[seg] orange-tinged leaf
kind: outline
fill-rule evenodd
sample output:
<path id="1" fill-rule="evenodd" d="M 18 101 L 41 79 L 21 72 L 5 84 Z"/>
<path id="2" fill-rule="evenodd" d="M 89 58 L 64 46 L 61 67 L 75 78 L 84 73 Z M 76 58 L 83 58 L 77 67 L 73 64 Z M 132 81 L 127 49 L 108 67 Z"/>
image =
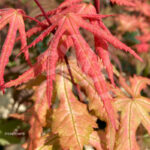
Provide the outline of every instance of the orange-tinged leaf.
<path id="1" fill-rule="evenodd" d="M 91 78 L 85 75 L 77 65 L 77 63 L 75 59 L 71 57 L 69 61 L 70 66 L 72 74 L 76 82 L 81 88 L 81 89 L 85 89 L 82 91 L 84 91 L 86 98 L 88 101 L 88 106 L 90 111 L 94 112 L 94 115 L 98 117 L 98 118 L 107 122 L 107 125 L 105 133 L 106 135 L 106 144 L 108 149 L 113 150 L 115 142 L 116 138 L 115 140 L 116 131 L 112 126 L 108 118 L 107 114 L 100 97 L 97 92 L 94 86 L 94 84 Z M 68 74 L 68 72 L 67 68 L 65 64 L 62 64 L 58 66 L 57 69 L 58 74 L 63 72 Z M 63 65 L 63 69 L 62 71 L 61 65 Z M 107 86 L 109 86 L 108 84 Z M 116 118 L 117 120 L 117 117 Z"/>
<path id="2" fill-rule="evenodd" d="M 56 134 L 57 132 L 60 138 L 60 143 L 63 149 L 82 150 L 84 145 L 89 143 L 90 134 L 92 133 L 93 129 L 93 127 L 96 127 L 95 119 L 89 114 L 85 104 L 82 103 L 78 101 L 72 92 L 72 86 L 71 82 L 64 78 L 63 76 L 57 75 L 56 80 L 57 94 L 58 98 L 60 101 L 59 107 L 58 108 L 54 110 L 52 120 L 52 131 Z"/>
<path id="3" fill-rule="evenodd" d="M 115 142 L 115 140 L 116 130 L 112 127 L 111 123 L 108 118 L 106 111 L 104 108 L 103 104 L 100 97 L 95 89 L 92 79 L 88 77 L 84 74 L 82 72 L 72 59 L 69 64 L 70 64 L 72 73 L 75 79 L 80 86 L 84 89 L 88 100 L 89 110 L 95 112 L 95 114 L 99 119 L 104 120 L 107 122 L 106 133 L 106 137 L 107 141 L 106 141 L 108 149 L 113 150 Z M 116 118 L 117 120 L 117 117 Z"/>
<path id="4" fill-rule="evenodd" d="M 146 78 L 147 77 L 134 76 L 134 78 L 130 78 L 131 88 L 134 94 L 134 97 L 137 97 L 141 95 L 141 90 L 145 88 L 147 84 L 150 85 L 150 79 Z"/>
<path id="5" fill-rule="evenodd" d="M 71 69 L 72 74 L 75 80 L 80 87 L 83 88 L 86 96 L 86 98 L 88 101 L 88 106 L 90 111 L 94 110 L 97 117 L 99 117 L 101 119 L 105 119 L 107 115 L 107 114 L 102 101 L 101 100 L 101 99 L 94 86 L 93 80 L 85 74 L 82 71 L 77 65 L 77 63 L 75 59 L 71 58 L 70 58 L 69 62 Z M 64 72 L 68 72 L 67 68 L 64 65 L 64 68 L 62 68 L 66 71 Z"/>
<path id="6" fill-rule="evenodd" d="M 109 150 L 114 150 L 115 143 L 116 139 L 116 131 L 113 127 L 110 121 L 108 119 L 106 120 L 107 124 L 105 131 L 106 137 L 106 145 Z"/>
<path id="7" fill-rule="evenodd" d="M 136 105 L 133 100 L 129 100 L 129 101 L 127 100 L 124 106 L 124 108 L 121 114 L 121 120 L 120 129 L 119 131 L 117 140 L 116 145 L 116 150 L 124 149 L 125 150 L 139 150 L 139 147 L 136 141 L 136 130 L 140 123 L 140 121 L 139 117 L 137 117 L 138 115 Z M 119 101 L 116 102 L 119 103 Z"/>
<path id="8" fill-rule="evenodd" d="M 73 76 L 76 81 L 85 91 L 86 96 L 87 96 L 89 109 L 90 111 L 94 111 L 96 116 L 100 119 L 103 120 L 105 120 L 107 122 L 106 133 L 107 145 L 108 149 L 113 150 L 115 142 L 115 140 L 116 130 L 113 128 L 111 123 L 108 118 L 107 114 L 100 97 L 95 89 L 94 84 L 91 78 L 82 73 L 81 69 L 75 64 L 77 63 L 73 61 L 73 58 L 71 58 L 70 62 L 69 62 Z M 117 117 L 116 118 L 117 120 Z"/>
<path id="9" fill-rule="evenodd" d="M 46 143 L 46 137 L 44 137 L 42 136 L 43 130 L 43 126 L 44 128 L 47 124 L 46 119 L 47 112 L 48 110 L 48 106 L 46 94 L 46 81 L 44 81 L 40 86 L 36 87 L 35 88 L 35 94 L 33 96 L 34 101 L 35 99 L 35 103 L 33 107 L 28 110 L 28 111 L 23 114 L 12 114 L 9 116 L 18 119 L 20 119 L 24 121 L 29 123 L 30 125 L 28 142 L 27 144 L 28 148 L 26 149 L 31 150 L 36 149 L 40 148 L 38 147 L 43 148 L 40 146 L 44 144 L 42 143 Z M 50 148 L 51 146 L 49 145 L 48 147 L 43 147 L 46 148 Z M 47 149 L 42 149 L 45 150 Z"/>
<path id="10" fill-rule="evenodd" d="M 137 20 L 137 17 L 132 15 L 133 16 L 129 15 L 131 16 L 127 15 L 118 15 L 115 19 L 119 25 L 119 28 L 118 26 L 117 30 L 122 33 L 123 31 L 123 33 L 128 32 L 132 32 L 136 31 L 140 23 L 138 18 Z"/>
<path id="11" fill-rule="evenodd" d="M 35 104 L 33 108 L 32 116 L 29 122 L 30 126 L 29 134 L 28 149 L 28 150 L 32 150 L 37 148 L 40 143 L 39 144 L 40 139 L 42 136 L 43 128 L 46 124 L 46 116 L 48 108 L 48 106 L 46 94 L 46 82 L 44 82 L 36 89 L 35 96 L 36 99 Z"/>
<path id="12" fill-rule="evenodd" d="M 53 150 L 57 149 L 58 150 L 62 150 L 59 145 L 59 139 L 58 135 L 55 135 L 50 132 L 49 133 L 42 136 L 39 142 L 39 144 L 37 148 L 35 149 L 38 150 Z"/>
<path id="13" fill-rule="evenodd" d="M 31 116 L 29 115 L 26 114 L 28 113 L 24 114 L 26 113 L 22 114 L 15 113 L 11 114 L 8 116 L 10 117 L 24 121 L 29 121 L 29 120 Z"/>
<path id="14" fill-rule="evenodd" d="M 108 118 L 107 114 L 100 97 L 95 89 L 94 84 L 91 78 L 85 75 L 77 65 L 75 61 L 72 57 L 69 62 L 71 69 L 72 74 L 77 83 L 79 84 L 81 88 L 83 88 L 87 97 L 85 98 L 88 99 L 88 103 L 89 109 L 90 111 L 94 111 L 96 116 L 100 119 L 103 120 L 105 120 L 107 122 L 106 133 L 106 137 L 107 141 L 106 141 L 108 149 L 113 150 L 115 142 L 115 140 L 116 130 L 112 127 L 111 123 Z M 116 118 L 117 120 L 117 117 Z"/>
<path id="15" fill-rule="evenodd" d="M 31 118 L 29 123 L 30 123 L 29 138 L 28 144 L 28 148 L 26 149 L 31 150 L 36 149 L 37 146 L 38 148 L 39 141 L 41 137 L 42 131 L 43 131 L 42 127 L 39 122 L 38 122 L 36 118 L 33 117 L 35 117 L 33 114 L 32 118 Z"/>
<path id="16" fill-rule="evenodd" d="M 103 150 L 100 143 L 101 143 L 100 140 L 100 138 L 97 132 L 95 130 L 90 136 L 90 144 L 95 148 L 97 149 L 95 150 Z"/>
<path id="17" fill-rule="evenodd" d="M 130 88 L 131 92 L 129 92 L 129 86 L 124 82 L 126 81 L 122 79 L 120 80 L 121 82 L 120 83 L 126 91 L 127 94 L 118 89 L 116 90 L 114 90 L 116 94 L 115 103 L 114 103 L 119 112 L 121 112 L 121 120 L 120 127 L 117 138 L 116 146 L 116 150 L 124 149 L 125 150 L 138 150 L 140 149 L 137 143 L 136 138 L 136 131 L 139 125 L 142 124 L 147 130 L 150 135 L 150 114 L 149 116 L 150 108 L 150 99 L 142 96 L 140 94 L 141 90 L 146 87 L 146 84 L 150 84 L 150 80 L 146 78 L 134 76 L 133 78 L 130 78 Z M 119 90 L 119 94 L 117 94 L 118 92 Z M 122 96 L 121 94 L 122 92 Z"/>
<path id="18" fill-rule="evenodd" d="M 43 127 L 44 126 L 46 125 L 46 115 L 48 108 L 48 104 L 45 102 L 47 102 L 46 98 L 47 100 L 46 95 L 46 81 L 44 81 L 40 86 L 39 85 L 35 91 L 34 98 L 35 96 L 35 101 L 34 110 L 36 113 L 38 117 L 38 119 Z"/>

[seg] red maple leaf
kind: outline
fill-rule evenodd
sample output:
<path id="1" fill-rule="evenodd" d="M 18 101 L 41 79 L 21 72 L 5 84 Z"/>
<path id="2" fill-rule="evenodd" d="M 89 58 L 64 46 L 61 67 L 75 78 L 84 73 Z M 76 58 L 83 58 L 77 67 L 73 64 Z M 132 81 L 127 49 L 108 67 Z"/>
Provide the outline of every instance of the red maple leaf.
<path id="1" fill-rule="evenodd" d="M 11 8 L 9 9 L 1 9 L 0 12 L 0 17 L 1 15 L 0 22 L 0 30 L 4 28 L 8 23 L 9 25 L 9 30 L 6 39 L 2 48 L 0 59 L 0 85 L 2 86 L 4 84 L 4 80 L 3 75 L 4 77 L 4 71 L 5 67 L 7 64 L 9 60 L 9 56 L 10 56 L 15 43 L 16 36 L 17 30 L 19 30 L 21 43 L 21 47 L 24 48 L 27 44 L 26 40 L 26 36 L 25 27 L 22 15 L 24 14 L 23 10 L 18 9 L 16 10 Z M 25 57 L 29 64 L 30 64 L 29 56 L 28 51 L 24 51 Z"/>
<path id="2" fill-rule="evenodd" d="M 74 46 L 78 64 L 84 73 L 91 77 L 93 80 L 95 88 L 100 96 L 104 104 L 107 113 L 114 128 L 118 128 L 115 121 L 115 113 L 111 104 L 111 97 L 108 90 L 100 67 L 98 61 L 98 57 L 94 51 L 90 47 L 81 34 L 79 29 L 83 28 L 91 32 L 95 37 L 97 42 L 96 47 L 100 57 L 101 57 L 110 77 L 110 78 L 113 83 L 112 71 L 111 62 L 110 64 L 109 55 L 107 49 L 107 45 L 108 43 L 112 44 L 116 48 L 124 50 L 130 53 L 140 60 L 142 59 L 130 48 L 121 42 L 111 34 L 101 21 L 102 15 L 97 14 L 94 6 L 90 4 L 81 3 L 81 0 L 73 0 L 75 1 L 66 0 L 57 10 L 53 11 L 54 16 L 49 15 L 49 21 L 51 22 L 51 26 L 47 28 L 27 47 L 22 51 L 26 52 L 26 48 L 28 48 L 35 45 L 52 31 L 55 29 L 56 30 L 52 40 L 50 42 L 48 49 L 42 54 L 38 58 L 37 63 L 17 79 L 9 82 L 5 84 L 5 87 L 15 86 L 26 82 L 30 79 L 35 77 L 44 71 L 48 72 L 47 73 L 47 94 L 49 106 L 51 106 L 51 101 L 53 90 L 53 82 L 55 79 L 55 69 L 58 61 L 65 55 L 68 50 L 70 46 Z M 60 44 L 64 35 L 70 37 L 71 45 L 66 44 L 66 40 Z M 86 20 L 95 21 L 96 25 L 91 23 Z M 67 46 L 61 47 L 62 44 Z M 47 20 L 45 20 L 41 23 L 43 23 Z"/>

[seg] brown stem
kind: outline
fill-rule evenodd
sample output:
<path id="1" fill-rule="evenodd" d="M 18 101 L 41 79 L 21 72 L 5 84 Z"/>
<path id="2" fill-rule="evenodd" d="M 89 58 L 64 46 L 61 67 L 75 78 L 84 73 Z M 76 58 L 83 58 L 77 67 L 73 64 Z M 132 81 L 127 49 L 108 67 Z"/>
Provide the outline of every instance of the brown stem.
<path id="1" fill-rule="evenodd" d="M 68 60 L 67 56 L 65 55 L 64 57 L 66 65 L 67 65 L 68 71 L 71 78 L 71 81 L 74 86 L 77 93 L 77 95 L 79 99 L 80 100 L 81 100 L 81 96 L 79 87 L 75 82 L 72 74 Z"/>
<path id="2" fill-rule="evenodd" d="M 70 67 L 67 56 L 65 55 L 64 57 L 66 65 L 67 65 L 68 71 L 71 78 L 72 83 L 75 85 L 75 84 L 72 73 Z"/>
<path id="3" fill-rule="evenodd" d="M 94 0 L 94 3 L 97 13 L 101 12 L 100 11 L 100 0 Z"/>
<path id="4" fill-rule="evenodd" d="M 41 5 L 38 0 L 34 0 L 37 5 L 40 9 L 43 14 L 49 25 L 51 25 L 51 23 L 46 13 Z"/>
<path id="5" fill-rule="evenodd" d="M 47 25 L 32 17 L 25 15 L 23 15 L 24 17 L 29 19 L 38 23 L 38 25 L 39 25 L 44 28 L 48 27 L 47 26 Z"/>

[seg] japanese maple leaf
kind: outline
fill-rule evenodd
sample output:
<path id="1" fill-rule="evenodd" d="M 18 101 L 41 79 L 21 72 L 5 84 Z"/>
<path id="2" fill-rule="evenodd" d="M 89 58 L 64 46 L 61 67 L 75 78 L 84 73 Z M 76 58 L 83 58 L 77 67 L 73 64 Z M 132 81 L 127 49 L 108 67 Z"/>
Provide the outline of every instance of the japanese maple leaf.
<path id="1" fill-rule="evenodd" d="M 1 87 L 4 83 L 4 77 L 3 79 L 4 74 L 4 71 L 5 67 L 7 64 L 9 60 L 9 56 L 10 56 L 15 43 L 16 36 L 17 32 L 17 30 L 19 30 L 21 42 L 21 48 L 23 48 L 27 45 L 26 38 L 25 27 L 22 15 L 25 13 L 23 11 L 19 9 L 15 10 L 15 9 L 10 8 L 8 9 L 1 9 L 0 12 L 0 17 L 1 15 L 0 22 L 0 30 L 4 28 L 8 23 L 9 25 L 9 30 L 5 41 L 1 51 L 0 62 L 0 85 Z M 25 57 L 29 64 L 30 64 L 28 51 L 24 51 Z"/>
<path id="2" fill-rule="evenodd" d="M 53 90 L 53 82 L 55 79 L 55 69 L 58 61 L 63 58 L 61 54 L 61 58 L 59 53 L 64 52 L 63 56 L 66 54 L 70 46 L 74 47 L 77 59 L 78 64 L 84 73 L 89 76 L 93 79 L 94 85 L 104 104 L 104 106 L 113 125 L 117 129 L 114 117 L 115 119 L 115 114 L 112 106 L 111 105 L 111 97 L 108 93 L 108 90 L 100 67 L 98 61 L 96 53 L 91 49 L 80 33 L 79 28 L 83 28 L 89 31 L 99 38 L 106 42 L 111 44 L 117 48 L 127 51 L 134 55 L 136 58 L 141 59 L 133 50 L 121 42 L 111 34 L 105 26 L 101 22 L 97 25 L 92 24 L 86 20 L 99 20 L 103 17 L 101 15 L 97 15 L 94 6 L 90 4 L 81 3 L 69 6 L 58 13 L 49 18 L 52 25 L 45 29 L 28 47 L 32 46 L 36 44 L 46 36 L 53 30 L 56 29 L 55 33 L 52 40 L 50 42 L 48 49 L 38 58 L 38 62 L 31 68 L 16 80 L 9 83 L 4 86 L 8 87 L 26 82 L 30 79 L 45 71 L 47 72 L 47 95 L 49 104 L 51 107 L 51 101 Z M 70 36 L 72 43 L 68 46 L 64 43 L 66 50 L 59 48 L 59 44 L 61 40 L 64 35 Z M 104 63 L 109 70 L 108 65 L 109 59 L 108 54 L 103 53 L 99 56 L 108 59 Z M 92 10 L 93 14 L 89 15 Z M 67 40 L 63 41 L 66 42 Z M 101 45 L 98 46 L 101 47 Z M 112 76 L 112 74 L 109 75 Z"/>
<path id="3" fill-rule="evenodd" d="M 86 105 L 77 100 L 75 96 L 72 91 L 72 83 L 62 75 L 58 75 L 57 74 L 56 79 L 57 96 L 60 102 L 59 106 L 53 110 L 52 121 L 52 132 L 59 135 L 60 139 L 60 143 L 63 149 L 82 150 L 84 145 L 89 144 L 90 138 L 91 133 L 93 132 L 93 128 L 97 127 L 95 120 L 96 118 L 89 114 L 88 109 L 87 111 Z M 62 71 L 64 66 L 62 66 L 61 65 Z M 84 125 L 84 126 L 81 125 L 85 124 Z"/>
<path id="4" fill-rule="evenodd" d="M 119 89 L 115 90 L 116 96 L 115 101 L 115 105 L 119 112 L 120 110 L 121 114 L 121 119 L 120 128 L 118 134 L 116 146 L 116 150 L 122 150 L 120 149 L 127 150 L 139 150 L 139 147 L 136 140 L 136 131 L 139 125 L 142 124 L 147 130 L 150 135 L 150 114 L 149 116 L 150 110 L 150 99 L 142 96 L 140 91 L 146 87 L 146 84 L 150 84 L 150 79 L 138 76 L 134 76 L 133 78 L 130 78 L 130 85 L 128 85 L 123 77 L 120 78 L 120 82 L 121 86 L 126 90 L 124 92 Z"/>
<path id="5" fill-rule="evenodd" d="M 96 116 L 101 120 L 105 120 L 107 122 L 106 133 L 106 138 L 105 142 L 108 149 L 113 150 L 115 142 L 115 135 L 116 131 L 115 130 L 112 126 L 111 122 L 109 120 L 108 116 L 101 100 L 101 98 L 94 87 L 94 84 L 91 78 L 85 75 L 82 71 L 77 65 L 77 63 L 75 59 L 71 57 L 69 60 L 69 64 L 71 69 L 72 74 L 77 84 L 83 89 L 84 89 L 85 99 L 88 100 L 88 106 L 90 111 L 94 112 L 95 116 Z M 57 74 L 64 73 L 66 74 L 64 75 L 67 79 L 66 75 L 68 72 L 66 64 L 63 63 L 63 64 L 57 66 Z M 109 85 L 110 84 L 106 85 L 109 86 Z M 117 116 L 117 114 L 115 115 Z M 117 117 L 115 118 L 117 119 Z"/>

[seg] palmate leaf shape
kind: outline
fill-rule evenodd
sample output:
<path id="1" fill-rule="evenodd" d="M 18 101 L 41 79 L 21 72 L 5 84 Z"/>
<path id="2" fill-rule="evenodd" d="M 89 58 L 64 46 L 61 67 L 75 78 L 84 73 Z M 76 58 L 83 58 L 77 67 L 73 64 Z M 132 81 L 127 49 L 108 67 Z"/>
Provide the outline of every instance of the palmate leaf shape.
<path id="1" fill-rule="evenodd" d="M 24 13 L 23 10 L 19 9 L 15 10 L 15 9 L 10 8 L 8 9 L 1 9 L 0 12 L 0 30 L 2 30 L 8 23 L 9 25 L 9 30 L 5 41 L 1 51 L 0 62 L 0 85 L 1 87 L 4 83 L 4 78 L 3 80 L 5 66 L 6 66 L 9 60 L 9 56 L 10 56 L 15 43 L 16 36 L 17 32 L 17 30 L 19 30 L 21 43 L 21 48 L 23 48 L 27 45 L 26 38 L 25 27 L 23 19 L 23 17 L 22 17 Z M 28 51 L 27 49 L 24 53 L 25 54 L 25 58 L 28 62 L 30 64 L 29 56 Z"/>
<path id="2" fill-rule="evenodd" d="M 116 107 L 121 113 L 121 119 L 120 128 L 118 132 L 118 135 L 115 150 L 122 150 L 120 149 L 127 150 L 138 150 L 140 149 L 137 143 L 136 138 L 136 131 L 139 125 L 141 124 L 145 127 L 149 134 L 150 134 L 150 114 L 149 116 L 150 108 L 150 99 L 145 97 L 141 96 L 141 90 L 146 87 L 146 84 L 150 84 L 150 79 L 138 76 L 134 76 L 133 78 L 130 78 L 130 85 L 127 85 L 124 78 L 122 77 L 120 77 L 120 82 L 121 86 L 125 89 L 126 92 L 121 91 L 119 88 L 115 90 L 114 90 L 116 94 L 115 102 L 114 102 Z"/>
<path id="3" fill-rule="evenodd" d="M 75 59 L 71 57 L 69 60 L 69 64 L 71 69 L 72 74 L 76 82 L 80 87 L 82 90 L 83 88 L 84 93 L 86 97 L 85 97 L 88 101 L 88 107 L 91 112 L 94 112 L 94 115 L 99 118 L 99 119 L 107 122 L 106 133 L 105 131 L 106 135 L 105 147 L 106 147 L 111 150 L 114 150 L 115 138 L 116 132 L 114 128 L 113 128 L 111 123 L 110 122 L 105 109 L 102 102 L 100 97 L 94 87 L 94 84 L 91 78 L 85 75 L 77 65 L 77 63 Z M 64 65 L 62 70 L 59 64 L 57 68 L 57 73 L 64 73 L 68 74 L 68 72 L 67 68 L 65 64 L 61 64 Z M 99 60 L 100 66 L 102 65 Z M 107 84 L 108 87 L 111 85 Z M 118 118 L 116 117 L 115 117 L 116 119 Z M 117 114 L 116 115 L 117 117 Z M 116 121 L 117 123 L 117 120 Z"/>
<path id="4" fill-rule="evenodd" d="M 106 112 L 100 97 L 94 87 L 94 84 L 91 78 L 85 75 L 77 65 L 77 63 L 75 59 L 71 57 L 69 60 L 69 64 L 71 69 L 72 74 L 76 82 L 80 87 L 82 89 L 84 89 L 84 94 L 87 96 L 85 97 L 88 101 L 88 107 L 90 111 L 94 112 L 94 115 L 100 119 L 101 120 L 103 120 L 107 122 L 106 132 L 106 136 L 105 147 L 106 147 L 111 150 L 114 150 L 115 138 L 116 132 L 109 120 Z M 58 74 L 63 73 L 67 74 L 63 76 L 66 76 L 68 74 L 68 70 L 67 69 L 66 64 L 62 64 L 63 66 L 63 71 L 60 64 L 59 66 L 58 64 L 57 68 L 57 72 Z M 106 85 L 109 86 L 109 85 L 110 84 Z M 116 117 L 115 117 L 116 119 L 118 118 Z M 117 114 L 116 115 L 117 117 Z"/>
<path id="5" fill-rule="evenodd" d="M 109 101 L 110 101 L 110 98 L 107 93 L 107 89 L 105 85 L 104 86 L 105 81 L 104 81 L 98 66 L 97 61 L 96 55 L 94 54 L 88 45 L 85 41 L 80 35 L 79 28 L 80 26 L 88 30 L 94 34 L 95 34 L 100 38 L 102 38 L 111 43 L 115 46 L 120 48 L 123 49 L 123 48 L 129 51 L 133 54 L 135 53 L 130 49 L 128 48 L 112 36 L 111 35 L 111 34 L 108 36 L 105 32 L 101 31 L 93 25 L 93 29 L 91 24 L 89 24 L 80 18 L 81 17 L 72 13 L 68 14 L 65 19 L 65 27 L 68 26 L 67 29 L 72 36 L 73 41 L 76 49 L 76 54 L 78 62 L 78 63 L 81 67 L 83 71 L 84 72 L 90 76 L 91 76 L 94 81 L 95 86 L 98 92 L 101 97 L 107 112 L 114 127 L 116 127 L 114 120 L 114 113 L 111 105 Z M 89 8 L 91 12 L 91 5 L 89 5 L 90 6 L 85 8 L 87 9 Z M 51 86 L 52 84 L 52 80 L 50 84 Z M 113 38 L 111 40 L 110 36 Z M 87 53 L 85 50 L 87 50 L 88 49 Z M 58 16 L 54 16 L 55 18 Z M 88 10 L 84 11 L 86 12 Z M 94 70 L 92 69 L 95 68 Z"/>
<path id="6" fill-rule="evenodd" d="M 86 105 L 78 101 L 72 91 L 72 85 L 70 81 L 64 77 L 60 75 L 56 75 L 56 82 L 57 96 L 60 102 L 58 108 L 57 108 L 53 110 L 52 119 L 52 132 L 59 135 L 60 139 L 60 143 L 62 147 L 62 149 L 81 150 L 83 149 L 83 146 L 90 143 L 89 140 L 93 140 L 95 139 L 91 136 L 90 138 L 91 133 L 93 132 L 93 128 L 97 127 L 95 118 L 89 114 Z M 94 137 L 94 132 L 93 135 Z"/>
<path id="7" fill-rule="evenodd" d="M 92 78 L 94 85 L 104 104 L 107 113 L 114 128 L 117 128 L 115 120 L 115 114 L 112 106 L 111 105 L 111 98 L 109 94 L 108 95 L 108 90 L 103 76 L 97 60 L 97 56 L 95 52 L 91 49 L 80 33 L 79 30 L 81 27 L 91 32 L 100 39 L 102 39 L 106 42 L 111 44 L 117 48 L 124 50 L 132 54 L 141 61 L 141 59 L 133 50 L 121 42 L 108 32 L 108 29 L 100 22 L 98 27 L 98 25 L 94 25 L 87 21 L 88 19 L 93 20 L 100 20 L 101 15 L 97 15 L 94 6 L 90 4 L 78 3 L 65 8 L 49 18 L 52 25 L 42 32 L 40 36 L 33 41 L 29 47 L 36 44 L 53 30 L 56 29 L 56 31 L 53 37 L 47 50 L 40 57 L 39 55 L 38 61 L 35 65 L 22 75 L 16 80 L 5 84 L 5 87 L 9 87 L 14 85 L 18 85 L 22 83 L 26 82 L 30 79 L 45 71 L 47 72 L 47 94 L 49 105 L 51 107 L 51 100 L 53 89 L 53 82 L 55 79 L 55 70 L 57 63 L 60 59 L 60 50 L 66 53 L 69 47 L 65 47 L 66 50 L 59 49 L 59 42 L 64 34 L 70 36 L 74 44 L 69 45 L 75 47 L 75 50 L 78 64 L 81 68 L 83 72 Z M 90 14 L 92 10 L 92 16 Z M 61 57 L 62 59 L 62 54 Z M 109 57 L 104 57 L 107 58 Z"/>

